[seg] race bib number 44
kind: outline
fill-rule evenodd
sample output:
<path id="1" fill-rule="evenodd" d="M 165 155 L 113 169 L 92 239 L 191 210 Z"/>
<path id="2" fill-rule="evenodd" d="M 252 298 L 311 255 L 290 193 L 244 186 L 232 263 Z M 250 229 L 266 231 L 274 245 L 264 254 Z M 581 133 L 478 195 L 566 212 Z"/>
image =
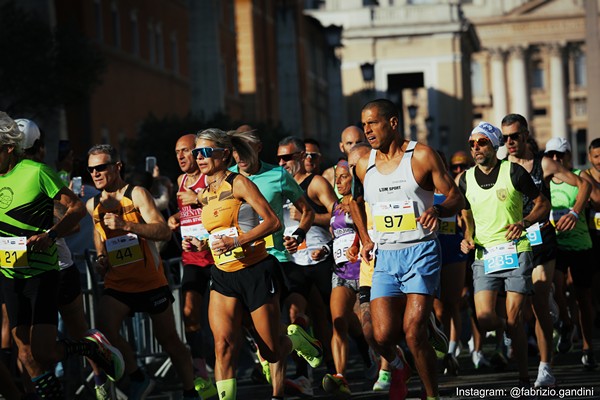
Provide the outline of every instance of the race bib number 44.
<path id="1" fill-rule="evenodd" d="M 130 233 L 125 235 L 115 237 L 107 239 L 105 243 L 108 254 L 110 265 L 113 267 L 118 267 L 138 261 L 143 260 L 144 256 L 143 255 L 138 236 L 135 234 Z"/>
<path id="2" fill-rule="evenodd" d="M 24 237 L 4 237 L 0 239 L 0 267 L 7 268 L 21 268 L 28 267 L 27 248 L 26 243 L 28 238 Z"/>
<path id="3" fill-rule="evenodd" d="M 380 232 L 399 232 L 416 230 L 416 222 L 414 202 L 410 201 L 406 201 L 404 202 L 380 202 L 375 204 L 372 211 L 376 230 Z"/>
<path id="4" fill-rule="evenodd" d="M 485 274 L 488 274 L 503 270 L 509 270 L 518 268 L 519 264 L 518 255 L 515 244 L 511 242 L 512 243 L 507 243 L 488 248 L 486 253 L 484 253 L 484 270 Z"/>

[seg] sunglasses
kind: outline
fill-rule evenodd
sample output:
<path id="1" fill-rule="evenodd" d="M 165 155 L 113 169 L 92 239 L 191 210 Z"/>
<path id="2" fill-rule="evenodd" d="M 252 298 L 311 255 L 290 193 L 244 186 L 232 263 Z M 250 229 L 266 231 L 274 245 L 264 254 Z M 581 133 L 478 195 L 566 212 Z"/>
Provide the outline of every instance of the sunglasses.
<path id="1" fill-rule="evenodd" d="M 556 156 L 557 159 L 561 160 L 564 158 L 565 154 L 564 152 L 554 151 L 549 151 L 544 154 L 545 156 L 553 159 Z"/>
<path id="2" fill-rule="evenodd" d="M 92 166 L 87 166 L 87 170 L 90 174 L 94 173 L 94 171 L 101 172 L 102 172 L 106 171 L 109 166 L 116 164 L 113 162 L 109 162 L 111 163 L 98 164 L 100 165 Z"/>
<path id="3" fill-rule="evenodd" d="M 479 138 L 481 139 L 473 140 L 469 140 L 469 143 L 468 141 L 470 148 L 476 147 L 475 146 L 476 143 L 479 147 L 485 147 L 492 143 L 488 139 L 484 138 Z"/>
<path id="4" fill-rule="evenodd" d="M 307 158 L 316 158 L 321 156 L 321 153 L 317 152 L 306 152 L 305 154 Z"/>
<path id="5" fill-rule="evenodd" d="M 279 155 L 277 155 L 277 159 L 285 161 L 285 162 L 293 160 L 296 155 L 300 153 L 298 152 L 294 152 L 294 153 Z"/>
<path id="6" fill-rule="evenodd" d="M 503 135 L 503 141 L 506 143 L 510 138 L 512 141 L 516 141 L 520 139 L 521 133 L 519 132 L 518 132 L 511 134 L 507 135 Z"/>
<path id="7" fill-rule="evenodd" d="M 467 168 L 467 164 L 462 163 L 460 164 L 455 164 L 451 165 L 451 169 L 453 170 L 457 170 L 459 169 L 463 170 Z"/>
<path id="8" fill-rule="evenodd" d="M 203 158 L 210 158 L 212 157 L 214 152 L 217 151 L 222 151 L 226 150 L 223 148 L 203 147 L 198 147 L 200 148 L 196 148 L 192 149 L 192 154 L 194 158 L 198 158 L 199 155 L 202 155 Z"/>

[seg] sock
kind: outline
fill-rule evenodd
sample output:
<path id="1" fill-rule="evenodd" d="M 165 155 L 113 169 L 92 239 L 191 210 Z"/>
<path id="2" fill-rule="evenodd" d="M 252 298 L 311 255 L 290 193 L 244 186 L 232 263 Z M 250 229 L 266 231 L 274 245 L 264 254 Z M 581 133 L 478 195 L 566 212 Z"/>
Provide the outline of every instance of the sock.
<path id="1" fill-rule="evenodd" d="M 142 368 L 138 368 L 133 372 L 129 375 L 129 376 L 132 381 L 141 382 L 145 380 L 145 375 L 141 369 Z"/>
<path id="2" fill-rule="evenodd" d="M 102 371 L 98 375 L 94 374 L 94 378 L 95 386 L 101 386 L 106 382 L 107 378 L 106 374 Z"/>
<path id="3" fill-rule="evenodd" d="M 539 366 L 539 370 L 546 368 L 549 368 L 550 366 L 550 364 L 546 362 L 541 362 L 540 360 Z"/>
<path id="4" fill-rule="evenodd" d="M 237 396 L 237 383 L 235 378 L 225 380 L 217 381 L 216 383 L 217 391 L 219 396 L 219 400 L 235 400 Z"/>
<path id="5" fill-rule="evenodd" d="M 64 395 L 61 384 L 57 377 L 56 377 L 52 371 L 48 371 L 41 375 L 31 379 L 31 380 L 35 387 L 35 389 L 40 398 L 46 400 L 55 400 L 64 399 Z"/>
<path id="6" fill-rule="evenodd" d="M 449 341 L 448 349 L 448 353 L 454 355 L 457 347 L 457 342 L 455 341 Z"/>
<path id="7" fill-rule="evenodd" d="M 203 341 L 203 336 L 201 331 L 186 331 L 185 334 L 187 344 L 190 346 L 190 351 L 193 359 L 199 358 L 201 359 L 205 358 Z"/>
<path id="8" fill-rule="evenodd" d="M 395 369 L 402 369 L 404 366 L 404 364 L 401 358 L 397 355 L 396 355 L 395 359 L 390 363 L 390 367 L 394 368 Z"/>

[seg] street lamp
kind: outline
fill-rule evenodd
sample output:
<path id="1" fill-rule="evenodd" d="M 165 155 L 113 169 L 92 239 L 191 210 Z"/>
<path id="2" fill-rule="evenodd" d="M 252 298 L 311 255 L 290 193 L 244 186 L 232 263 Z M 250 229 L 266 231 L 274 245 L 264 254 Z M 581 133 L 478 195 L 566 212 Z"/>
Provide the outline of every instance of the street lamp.
<path id="1" fill-rule="evenodd" d="M 341 41 L 342 35 L 342 31 L 343 27 L 332 24 L 325 28 L 325 35 L 328 46 L 334 48 L 341 47 L 342 45 Z"/>
<path id="2" fill-rule="evenodd" d="M 367 86 L 371 87 L 374 81 L 374 75 L 375 73 L 374 68 L 374 64 L 372 63 L 364 63 L 360 65 L 361 72 L 362 74 L 363 80 Z"/>

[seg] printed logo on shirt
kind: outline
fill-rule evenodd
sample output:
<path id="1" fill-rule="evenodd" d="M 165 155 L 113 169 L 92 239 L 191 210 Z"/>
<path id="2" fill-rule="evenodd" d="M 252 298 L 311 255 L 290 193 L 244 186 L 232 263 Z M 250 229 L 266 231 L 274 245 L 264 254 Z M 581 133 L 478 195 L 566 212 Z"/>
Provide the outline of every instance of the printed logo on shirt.
<path id="1" fill-rule="evenodd" d="M 0 191 L 0 207 L 1 209 L 5 209 L 9 208 L 13 200 L 14 194 L 14 193 L 11 188 L 7 187 L 3 187 Z"/>

